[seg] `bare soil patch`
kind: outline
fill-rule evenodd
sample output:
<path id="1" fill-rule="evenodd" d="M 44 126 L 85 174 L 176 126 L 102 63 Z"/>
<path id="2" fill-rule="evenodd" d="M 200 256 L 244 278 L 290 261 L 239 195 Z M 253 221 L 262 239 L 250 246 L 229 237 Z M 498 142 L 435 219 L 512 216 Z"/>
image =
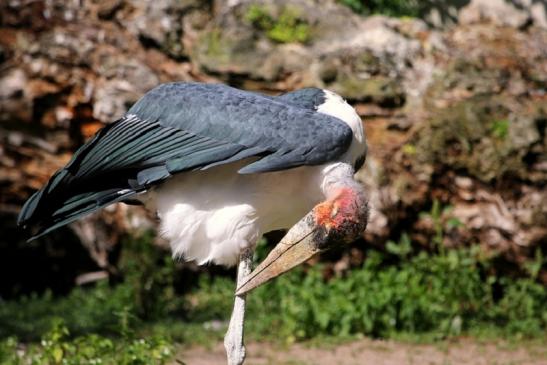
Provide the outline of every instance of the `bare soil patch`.
<path id="1" fill-rule="evenodd" d="M 364 339 L 358 341 L 337 345 L 326 345 L 319 347 L 303 344 L 297 344 L 286 347 L 269 343 L 262 343 L 252 342 L 247 345 L 247 358 L 246 365 L 332 365 L 336 364 L 343 365 L 467 365 L 547 365 L 547 345 L 539 343 L 525 343 L 513 344 L 502 341 L 496 342 L 482 342 L 474 340 L 466 339 L 435 344 L 411 344 L 392 341 Z M 178 358 L 188 365 L 208 365 L 225 363 L 225 357 L 223 345 L 219 343 L 210 348 L 197 347 L 181 350 Z"/>

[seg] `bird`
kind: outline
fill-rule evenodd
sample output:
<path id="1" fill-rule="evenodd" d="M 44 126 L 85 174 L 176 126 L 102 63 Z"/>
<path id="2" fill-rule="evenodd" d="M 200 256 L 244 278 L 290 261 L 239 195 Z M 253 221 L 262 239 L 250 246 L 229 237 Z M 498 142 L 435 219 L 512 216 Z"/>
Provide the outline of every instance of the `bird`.
<path id="1" fill-rule="evenodd" d="M 313 87 L 300 89 L 275 96 L 237 89 L 226 85 L 191 82 L 173 82 L 160 85 L 147 92 L 119 119 L 105 126 L 75 152 L 70 161 L 53 175 L 46 184 L 25 202 L 18 217 L 18 226 L 34 228 L 32 240 L 113 203 L 141 204 L 158 215 L 160 234 L 168 240 L 174 257 L 203 264 L 238 265 L 234 306 L 224 343 L 229 364 L 243 364 L 245 357 L 243 331 L 246 297 L 248 292 L 329 248 L 352 241 L 361 235 L 366 228 L 369 211 L 366 189 L 353 178 L 355 173 L 364 164 L 367 152 L 366 138 L 361 119 L 352 106 L 335 92 Z M 270 231 L 291 228 L 257 268 L 252 270 L 252 253 L 261 236 Z"/>

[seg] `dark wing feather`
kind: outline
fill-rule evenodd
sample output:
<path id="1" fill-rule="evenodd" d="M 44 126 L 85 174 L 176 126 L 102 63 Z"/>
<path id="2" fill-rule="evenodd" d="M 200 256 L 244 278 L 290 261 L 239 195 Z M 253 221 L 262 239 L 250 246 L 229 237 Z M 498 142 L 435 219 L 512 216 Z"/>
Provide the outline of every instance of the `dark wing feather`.
<path id="1" fill-rule="evenodd" d="M 99 131 L 96 136 L 78 150 L 68 164 L 54 175 L 47 184 L 27 201 L 19 215 L 19 223 L 25 225 L 38 225 L 40 235 L 114 202 L 135 200 L 135 195 L 179 172 L 198 169 L 205 169 L 255 156 L 259 158 L 241 169 L 239 173 L 256 173 L 324 163 L 341 156 L 349 147 L 352 137 L 351 129 L 340 120 L 314 111 L 313 104 L 306 96 L 321 97 L 318 89 L 285 94 L 277 98 L 242 91 L 222 85 L 211 85 L 192 83 L 175 83 L 162 85 L 148 93 L 129 110 L 125 117 Z"/>
<path id="2" fill-rule="evenodd" d="M 305 89 L 275 97 L 269 97 L 236 89 L 223 85 L 187 83 L 174 83 L 163 85 L 149 92 L 127 112 L 133 114 L 144 120 L 157 120 L 161 125 L 183 130 L 218 141 L 242 145 L 245 149 L 252 148 L 262 149 L 264 158 L 242 169 L 242 173 L 273 171 L 303 165 L 318 165 L 335 159 L 346 152 L 352 140 L 352 131 L 345 123 L 334 117 L 315 112 L 314 107 L 318 100 L 325 97 L 319 89 Z M 266 162 L 271 161 L 271 165 Z"/>

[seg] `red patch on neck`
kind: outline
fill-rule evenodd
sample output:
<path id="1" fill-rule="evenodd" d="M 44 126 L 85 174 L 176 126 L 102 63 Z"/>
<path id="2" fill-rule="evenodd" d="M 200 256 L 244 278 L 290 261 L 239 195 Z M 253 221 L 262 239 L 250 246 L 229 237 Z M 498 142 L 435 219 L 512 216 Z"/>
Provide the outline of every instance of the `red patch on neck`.
<path id="1" fill-rule="evenodd" d="M 317 205 L 314 210 L 316 223 L 323 226 L 328 229 L 336 228 L 343 222 L 348 220 L 355 220 L 355 194 L 350 188 L 341 188 L 334 198 L 326 201 Z"/>

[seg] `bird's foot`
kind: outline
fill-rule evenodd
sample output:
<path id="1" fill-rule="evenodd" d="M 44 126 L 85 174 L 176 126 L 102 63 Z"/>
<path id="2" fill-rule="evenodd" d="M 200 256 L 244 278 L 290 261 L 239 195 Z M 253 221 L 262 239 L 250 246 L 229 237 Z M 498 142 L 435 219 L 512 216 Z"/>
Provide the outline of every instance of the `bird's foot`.
<path id="1" fill-rule="evenodd" d="M 227 333 L 224 338 L 224 345 L 226 350 L 228 365 L 242 365 L 245 359 L 244 332 L 244 323 L 246 299 L 246 295 L 235 296 L 234 306 Z M 241 252 L 240 261 L 238 266 L 237 283 L 237 288 L 250 273 L 252 268 L 252 261 L 253 253 L 251 249 L 246 249 Z"/>

